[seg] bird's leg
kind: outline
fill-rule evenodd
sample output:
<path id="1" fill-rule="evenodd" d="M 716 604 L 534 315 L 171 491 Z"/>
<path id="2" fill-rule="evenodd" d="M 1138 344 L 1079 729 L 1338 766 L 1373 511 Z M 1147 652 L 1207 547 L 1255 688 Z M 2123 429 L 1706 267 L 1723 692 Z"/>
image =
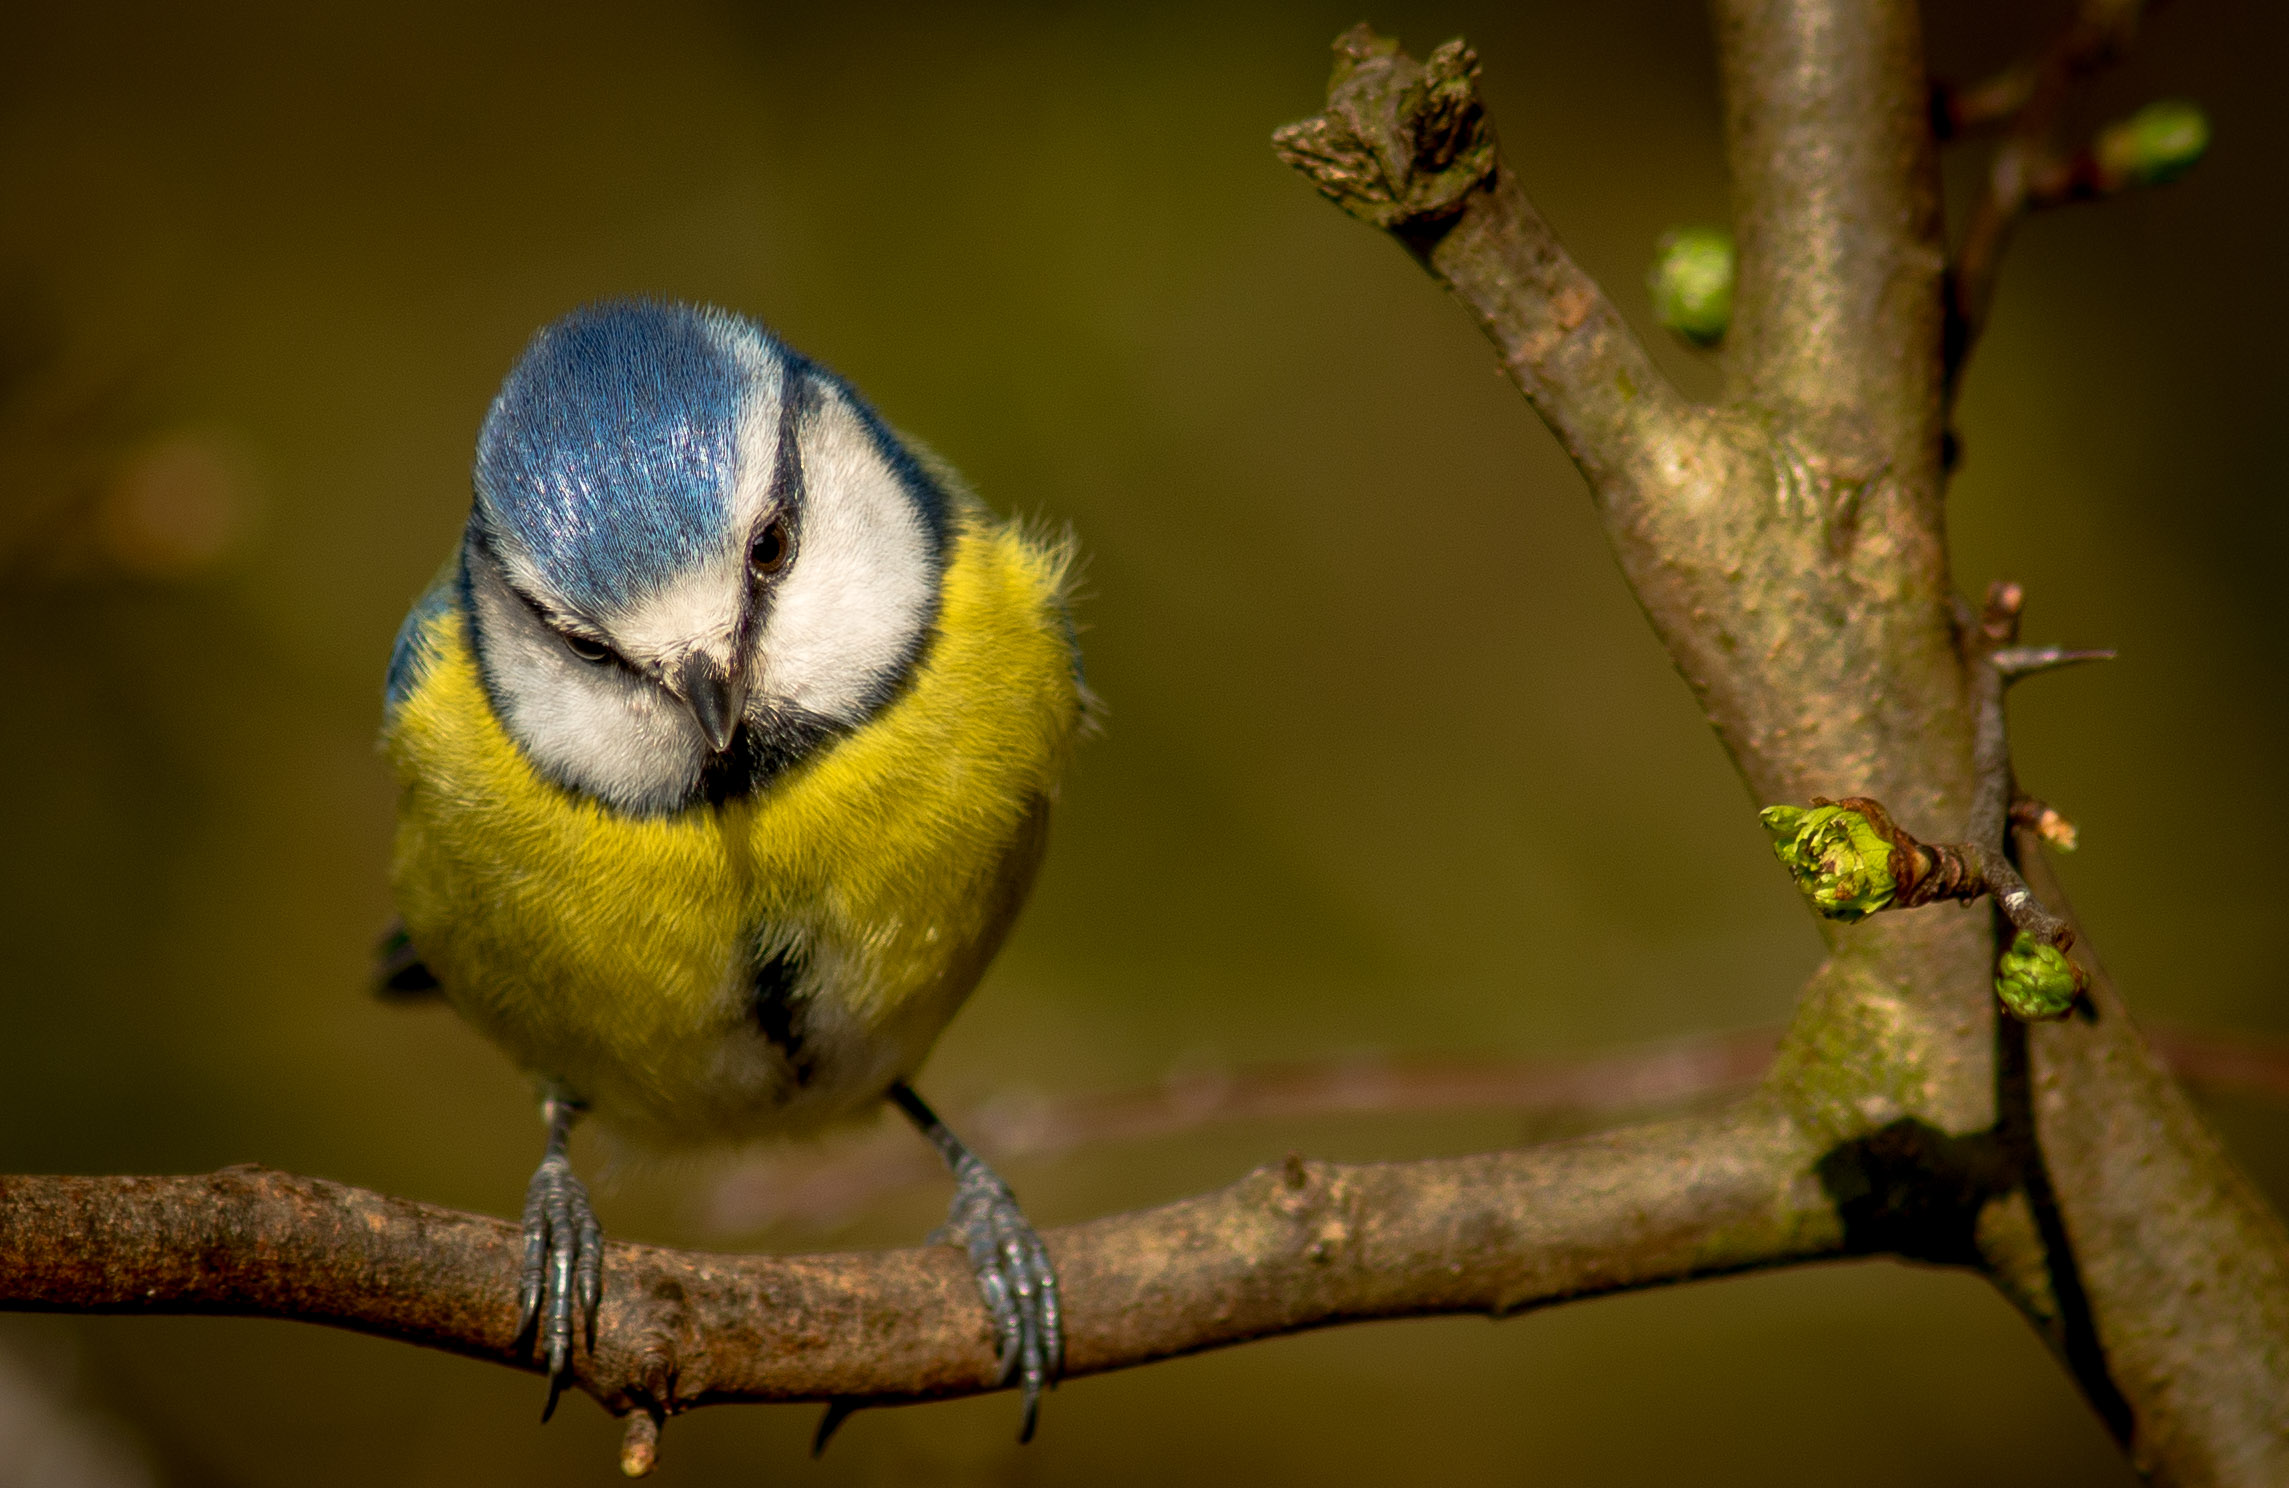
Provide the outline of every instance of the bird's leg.
<path id="1" fill-rule="evenodd" d="M 1022 1213 L 1011 1190 L 981 1159 L 965 1147 L 907 1084 L 892 1084 L 887 1095 L 941 1153 L 956 1179 L 957 1189 L 945 1224 L 930 1237 L 932 1243 L 958 1244 L 968 1252 L 979 1292 L 1001 1335 L 1000 1384 L 1020 1384 L 1023 1394 L 1020 1442 L 1030 1440 L 1035 1428 L 1040 1392 L 1058 1380 L 1063 1365 L 1063 1342 L 1057 1281 L 1042 1240 Z"/>
<path id="2" fill-rule="evenodd" d="M 542 1113 L 549 1132 L 545 1155 L 529 1184 L 522 1219 L 524 1249 L 521 1279 L 520 1338 L 531 1336 L 536 1354 L 546 1349 L 550 1389 L 542 1420 L 548 1420 L 567 1381 L 577 1311 L 582 1319 L 590 1348 L 594 1347 L 597 1312 L 601 1295 L 602 1235 L 583 1184 L 572 1170 L 567 1152 L 570 1130 L 585 1107 L 565 1094 L 553 1090 L 543 1098 Z"/>

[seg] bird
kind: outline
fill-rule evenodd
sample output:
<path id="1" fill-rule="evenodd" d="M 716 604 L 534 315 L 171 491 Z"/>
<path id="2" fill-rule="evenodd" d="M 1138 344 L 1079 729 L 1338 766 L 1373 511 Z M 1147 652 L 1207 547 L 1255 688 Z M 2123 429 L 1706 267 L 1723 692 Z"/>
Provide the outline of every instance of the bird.
<path id="1" fill-rule="evenodd" d="M 1029 894 L 1064 765 L 1094 716 L 1068 608 L 1073 545 L 996 516 L 928 449 L 895 433 L 851 385 L 749 318 L 712 306 L 630 297 L 578 307 L 535 333 L 488 407 L 477 438 L 470 513 L 453 555 L 404 620 L 387 668 L 382 746 L 400 784 L 391 883 L 400 918 L 383 944 L 382 989 L 440 995 L 533 1079 L 547 1140 L 522 1210 L 521 1339 L 545 1360 L 553 1411 L 582 1325 L 592 1340 L 603 1287 L 602 1232 L 567 1148 L 576 1121 L 591 1120 L 637 1151 L 671 1152 L 816 1131 L 893 1105 L 940 1151 L 957 1188 L 938 1241 L 965 1249 L 999 1342 L 1001 1385 L 1022 1388 L 1021 1441 L 1063 1367 L 1062 1305 L 1048 1252 L 1006 1184 L 939 1119 L 910 1083 L 939 1033 L 978 982 Z M 820 1426 L 818 1449 L 855 1403 L 836 1402 Z"/>

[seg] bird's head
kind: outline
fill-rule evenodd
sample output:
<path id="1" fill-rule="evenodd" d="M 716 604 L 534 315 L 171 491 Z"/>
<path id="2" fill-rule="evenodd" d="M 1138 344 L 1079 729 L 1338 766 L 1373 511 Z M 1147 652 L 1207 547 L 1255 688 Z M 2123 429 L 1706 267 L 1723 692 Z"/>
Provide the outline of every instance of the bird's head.
<path id="1" fill-rule="evenodd" d="M 482 427 L 475 466 L 475 501 L 465 547 L 466 601 L 486 689 L 505 728 L 545 776 L 625 810 L 654 814 L 752 789 L 837 734 L 857 727 L 893 695 L 916 662 L 935 622 L 948 519 L 946 493 L 848 386 L 744 319 L 711 308 L 624 300 L 580 309 L 540 331 L 506 380 Z"/>

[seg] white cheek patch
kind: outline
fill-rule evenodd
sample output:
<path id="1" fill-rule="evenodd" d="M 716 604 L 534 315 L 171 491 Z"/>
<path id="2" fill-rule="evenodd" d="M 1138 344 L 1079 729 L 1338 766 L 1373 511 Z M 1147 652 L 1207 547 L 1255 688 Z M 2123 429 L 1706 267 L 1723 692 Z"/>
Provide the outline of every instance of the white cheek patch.
<path id="1" fill-rule="evenodd" d="M 754 653 L 758 694 L 842 722 L 861 722 L 910 659 L 930 620 L 936 584 L 931 537 L 912 501 L 864 426 L 831 387 L 821 387 L 821 403 L 801 433 L 804 496 L 794 560 L 771 599 L 771 609 Z"/>
<path id="2" fill-rule="evenodd" d="M 670 810 L 687 799 L 700 775 L 706 746 L 691 715 L 656 686 L 616 665 L 585 662 L 574 655 L 507 585 L 495 564 L 480 550 L 469 554 L 473 606 L 482 635 L 485 675 L 505 727 L 544 775 L 626 810 L 644 812 Z"/>

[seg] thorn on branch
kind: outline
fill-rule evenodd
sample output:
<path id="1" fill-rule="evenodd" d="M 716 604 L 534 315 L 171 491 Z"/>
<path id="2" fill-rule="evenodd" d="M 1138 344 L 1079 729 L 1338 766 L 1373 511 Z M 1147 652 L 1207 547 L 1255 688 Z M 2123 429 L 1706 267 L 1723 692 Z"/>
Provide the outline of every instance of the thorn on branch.
<path id="1" fill-rule="evenodd" d="M 1272 142 L 1281 159 L 1310 178 L 1323 195 L 1354 216 L 1387 230 L 1434 236 L 1460 212 L 1472 191 L 1493 174 L 1496 164 L 1496 143 L 1476 88 L 1479 66 L 1475 53 L 1459 38 L 1445 43 L 1420 64 L 1402 52 L 1396 39 L 1380 36 L 1362 22 L 1338 38 L 1327 112 L 1276 130 Z"/>
<path id="2" fill-rule="evenodd" d="M 1998 671 L 2006 682 L 2014 682 L 2038 673 L 2083 663 L 2115 659 L 2118 653 L 2110 648 L 2069 648 L 2053 647 L 2011 647 L 1996 650 L 1987 657 L 1988 663 Z"/>

